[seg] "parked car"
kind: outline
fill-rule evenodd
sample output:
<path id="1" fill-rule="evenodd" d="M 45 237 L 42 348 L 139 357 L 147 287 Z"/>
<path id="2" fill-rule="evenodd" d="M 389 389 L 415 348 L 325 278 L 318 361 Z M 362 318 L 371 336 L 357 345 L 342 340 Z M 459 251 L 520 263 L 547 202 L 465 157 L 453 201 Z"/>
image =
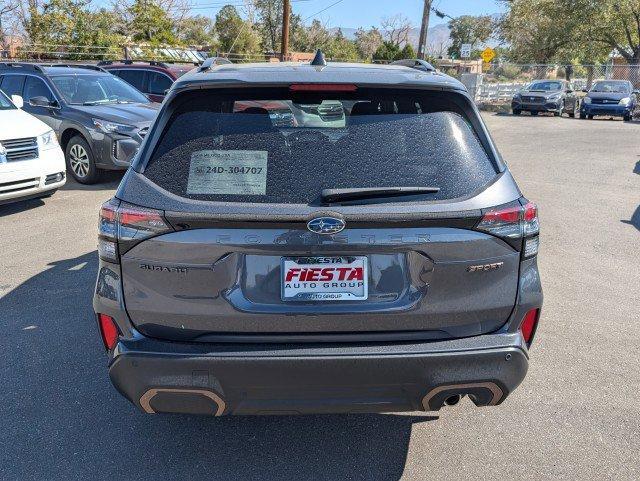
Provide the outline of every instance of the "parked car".
<path id="1" fill-rule="evenodd" d="M 542 294 L 537 262 L 539 225 L 536 206 L 523 197 L 463 85 L 453 78 L 395 66 L 326 64 L 321 54 L 310 64 L 246 64 L 232 68 L 204 66 L 181 77 L 170 91 L 139 155 L 122 181 L 115 197 L 101 207 L 99 226 L 99 266 L 93 308 L 109 361 L 109 374 L 117 390 L 143 411 L 212 414 L 314 413 L 437 410 L 468 395 L 477 406 L 499 405 L 523 381 L 542 304 Z M 280 124 L 269 112 L 289 104 L 296 121 Z M 321 119 L 323 102 L 333 110 L 342 103 L 341 118 Z"/>
<path id="2" fill-rule="evenodd" d="M 556 116 L 561 116 L 564 112 L 573 118 L 579 111 L 580 102 L 571 83 L 563 80 L 536 80 L 519 92 L 515 94 L 512 100 L 512 111 L 514 115 L 519 115 L 524 111 L 528 111 L 534 116 L 541 112 L 552 112 Z"/>
<path id="3" fill-rule="evenodd" d="M 68 171 L 78 182 L 89 184 L 97 182 L 103 170 L 118 170 L 127 168 L 157 114 L 160 105 L 150 102 L 148 98 L 124 81 L 95 66 L 81 65 L 61 65 L 0 62 L 0 87 L 9 95 L 21 95 L 25 101 L 24 110 L 40 119 L 54 130 L 65 153 Z"/>
<path id="4" fill-rule="evenodd" d="M 622 117 L 626 121 L 631 121 L 637 105 L 637 100 L 639 92 L 633 88 L 633 84 L 625 80 L 602 80 L 594 83 L 592 87 L 583 99 L 580 114 L 580 119 L 592 119 L 597 115 L 602 115 L 616 117 Z"/>
<path id="5" fill-rule="evenodd" d="M 127 60 L 119 61 L 103 61 L 98 63 L 98 66 L 121 78 L 145 94 L 154 102 L 162 102 L 167 92 L 178 78 L 194 68 L 194 65 L 174 64 L 154 61 L 146 62 L 142 62 Z M 227 64 L 231 62 L 224 58 L 218 57 L 215 62 L 217 64 Z"/>
<path id="6" fill-rule="evenodd" d="M 16 95 L 11 99 L 0 90 L 0 204 L 33 198 L 49 197 L 65 184 L 65 162 L 63 153 L 51 128 L 36 118 L 21 110 L 22 98 Z"/>

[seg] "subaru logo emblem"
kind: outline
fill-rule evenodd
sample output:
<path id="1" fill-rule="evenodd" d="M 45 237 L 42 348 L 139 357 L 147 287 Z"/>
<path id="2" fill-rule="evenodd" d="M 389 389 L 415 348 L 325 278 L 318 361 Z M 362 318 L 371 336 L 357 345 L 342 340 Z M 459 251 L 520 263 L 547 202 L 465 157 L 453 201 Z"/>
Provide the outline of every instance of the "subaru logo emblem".
<path id="1" fill-rule="evenodd" d="M 313 219 L 307 223 L 307 227 L 309 231 L 319 234 L 327 235 L 336 234 L 340 232 L 344 229 L 346 225 L 344 221 L 340 219 L 332 217 L 320 217 Z"/>

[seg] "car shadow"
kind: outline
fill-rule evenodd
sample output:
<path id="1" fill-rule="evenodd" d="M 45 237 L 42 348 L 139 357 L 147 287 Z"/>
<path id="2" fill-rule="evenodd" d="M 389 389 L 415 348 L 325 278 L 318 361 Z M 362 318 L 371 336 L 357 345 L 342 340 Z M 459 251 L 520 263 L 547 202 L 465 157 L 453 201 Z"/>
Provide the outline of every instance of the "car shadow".
<path id="1" fill-rule="evenodd" d="M 20 200 L 11 203 L 0 205 L 0 217 L 30 210 L 40 207 L 45 205 L 46 200 L 40 199 L 30 199 L 26 200 Z"/>
<path id="2" fill-rule="evenodd" d="M 126 171 L 104 171 L 101 175 L 99 183 L 87 185 L 77 182 L 71 175 L 67 175 L 67 182 L 60 190 L 73 191 L 91 191 L 112 190 L 117 188 Z"/>
<path id="3" fill-rule="evenodd" d="M 622 220 L 621 222 L 625 224 L 634 226 L 638 230 L 640 231 L 640 204 L 636 209 L 630 220 Z M 634 167 L 633 173 L 639 175 L 640 175 L 640 161 L 637 161 Z"/>
<path id="4" fill-rule="evenodd" d="M 335 415 L 292 417 L 231 417 L 215 418 L 178 415 L 146 415 L 139 412 L 115 391 L 108 380 L 106 363 L 91 305 L 97 266 L 96 251 L 78 257 L 51 262 L 48 268 L 17 286 L 0 286 L 0 324 L 3 334 L 3 347 L 0 351 L 0 411 L 5 439 L 10 439 L 0 454 L 0 479 L 125 479 L 129 480 L 174 479 L 358 479 L 399 480 L 404 470 L 413 424 L 439 419 L 428 415 Z"/>

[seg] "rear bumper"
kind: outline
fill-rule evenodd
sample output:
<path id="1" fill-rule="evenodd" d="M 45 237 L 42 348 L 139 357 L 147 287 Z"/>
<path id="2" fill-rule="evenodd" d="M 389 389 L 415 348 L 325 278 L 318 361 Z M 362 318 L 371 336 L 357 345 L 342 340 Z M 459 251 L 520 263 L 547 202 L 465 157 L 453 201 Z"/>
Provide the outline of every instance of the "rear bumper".
<path id="1" fill-rule="evenodd" d="M 336 413 L 365 412 L 436 411 L 440 409 L 449 396 L 468 395 L 477 406 L 499 405 L 524 379 L 528 365 L 528 351 L 520 335 L 515 333 L 487 335 L 464 339 L 422 343 L 338 345 L 216 344 L 180 343 L 153 340 L 139 336 L 134 340 L 121 341 L 114 351 L 110 364 L 109 373 L 114 386 L 135 405 L 147 413 L 172 412 L 215 415 Z"/>

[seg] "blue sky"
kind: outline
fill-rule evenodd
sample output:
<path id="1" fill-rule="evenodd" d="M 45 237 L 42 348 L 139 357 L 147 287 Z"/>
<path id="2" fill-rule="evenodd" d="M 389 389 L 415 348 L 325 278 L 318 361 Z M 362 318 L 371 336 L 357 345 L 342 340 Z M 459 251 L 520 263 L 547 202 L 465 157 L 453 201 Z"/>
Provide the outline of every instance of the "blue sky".
<path id="1" fill-rule="evenodd" d="M 394 15 L 400 13 L 411 19 L 416 26 L 421 22 L 423 0 L 344 0 L 322 13 L 314 15 L 339 0 L 292 0 L 292 8 L 294 12 L 304 17 L 311 17 L 308 22 L 313 18 L 318 18 L 330 27 L 338 26 L 351 28 L 379 26 L 381 17 Z M 467 14 L 475 15 L 496 13 L 503 10 L 501 5 L 495 0 L 434 0 L 433 5 L 442 11 L 454 17 Z M 201 14 L 213 17 L 226 0 L 192 0 L 192 5 L 197 7 L 192 10 L 192 14 Z M 432 15 L 430 25 L 435 25 L 444 21 Z M 243 0 L 228 0 L 229 4 L 241 5 Z M 97 0 L 96 4 L 108 4 L 110 0 Z"/>
<path id="2" fill-rule="evenodd" d="M 330 26 L 361 27 L 379 26 L 381 17 L 394 15 L 400 13 L 408 17 L 417 25 L 421 22 L 422 11 L 424 3 L 422 0 L 344 0 L 316 17 Z M 491 14 L 502 11 L 501 5 L 494 0 L 434 0 L 433 5 L 440 10 L 454 17 L 467 14 L 477 15 L 482 14 Z M 292 3 L 293 11 L 305 17 L 319 11 L 338 0 L 311 0 Z M 434 15 L 431 15 L 430 25 L 445 22 Z M 207 0 L 197 0 L 204 4 Z"/>

